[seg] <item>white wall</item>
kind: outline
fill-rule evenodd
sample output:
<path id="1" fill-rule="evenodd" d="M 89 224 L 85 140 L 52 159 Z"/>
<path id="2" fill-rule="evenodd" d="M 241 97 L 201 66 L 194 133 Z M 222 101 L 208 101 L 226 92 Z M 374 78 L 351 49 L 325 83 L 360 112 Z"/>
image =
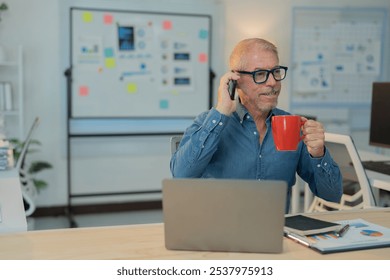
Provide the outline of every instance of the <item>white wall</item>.
<path id="1" fill-rule="evenodd" d="M 10 50 L 21 43 L 25 49 L 25 122 L 27 127 L 37 114 L 43 120 L 34 138 L 41 140 L 44 150 L 30 157 L 50 161 L 54 166 L 53 170 L 42 173 L 42 177 L 49 182 L 49 187 L 40 194 L 38 201 L 38 206 L 52 206 L 63 205 L 67 202 L 66 153 L 66 123 L 65 104 L 66 85 L 63 73 L 69 63 L 68 36 L 67 32 L 68 16 L 68 7 L 72 5 L 90 7 L 123 8 L 129 10 L 137 10 L 194 13 L 213 13 L 213 48 L 212 67 L 217 74 L 215 81 L 216 89 L 220 77 L 227 67 L 227 58 L 232 48 L 241 38 L 257 36 L 266 38 L 276 43 L 279 47 L 281 63 L 289 65 L 290 61 L 291 20 L 291 11 L 293 6 L 350 7 L 383 7 L 390 10 L 390 2 L 386 0 L 330 0 L 326 1 L 312 0 L 276 0 L 272 1 L 252 0 L 145 0 L 141 1 L 131 0 L 92 1 L 82 0 L 36 0 L 32 1 L 18 0 L 3 0 L 9 5 L 9 10 L 3 14 L 0 24 L 0 43 Z M 129 143 L 137 148 L 137 157 L 129 151 L 133 162 L 129 164 L 129 176 L 116 180 L 128 182 L 129 187 L 142 183 L 142 178 L 150 177 L 150 167 L 140 168 L 136 171 L 137 180 L 131 175 L 131 164 L 138 160 L 146 165 L 158 162 L 153 168 L 158 170 L 158 177 L 153 179 L 157 182 L 164 176 L 168 175 L 169 143 L 164 139 L 158 138 L 146 140 L 154 143 L 146 143 L 144 138 L 131 139 L 122 139 L 119 146 Z M 288 83 L 284 83 L 284 87 L 278 106 L 288 110 L 289 100 L 289 92 Z M 362 145 L 366 143 L 366 133 L 358 133 L 356 142 Z M 97 162 L 97 157 L 87 159 L 87 166 L 92 161 Z M 158 157 L 153 157 L 151 151 L 158 151 Z M 82 145 L 78 146 L 80 153 L 84 151 Z M 93 171 L 85 177 L 94 177 Z M 85 158 L 75 164 L 82 164 Z M 80 183 L 84 178 L 77 178 Z M 108 138 L 106 143 L 112 143 Z"/>

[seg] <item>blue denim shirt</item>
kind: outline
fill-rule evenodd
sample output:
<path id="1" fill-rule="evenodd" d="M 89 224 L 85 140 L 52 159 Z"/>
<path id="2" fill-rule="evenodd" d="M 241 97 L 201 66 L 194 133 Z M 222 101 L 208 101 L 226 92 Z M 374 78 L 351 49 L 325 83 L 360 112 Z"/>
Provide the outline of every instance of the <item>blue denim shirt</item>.
<path id="1" fill-rule="evenodd" d="M 237 104 L 237 110 L 230 116 L 223 115 L 213 108 L 199 115 L 191 126 L 187 128 L 177 150 L 171 159 L 170 166 L 173 177 L 254 179 L 263 180 L 285 180 L 288 184 L 288 190 L 286 208 L 286 214 L 289 210 L 292 186 L 296 183 L 296 173 L 308 183 L 312 193 L 328 201 L 339 202 L 342 192 L 342 177 L 339 169 L 326 148 L 323 158 L 312 158 L 308 152 L 305 144 L 301 141 L 296 151 L 280 152 L 276 150 L 271 129 L 271 115 L 285 115 L 289 113 L 279 109 L 272 110 L 266 121 L 267 130 L 261 146 L 259 142 L 259 133 L 251 116 L 241 104 Z"/>

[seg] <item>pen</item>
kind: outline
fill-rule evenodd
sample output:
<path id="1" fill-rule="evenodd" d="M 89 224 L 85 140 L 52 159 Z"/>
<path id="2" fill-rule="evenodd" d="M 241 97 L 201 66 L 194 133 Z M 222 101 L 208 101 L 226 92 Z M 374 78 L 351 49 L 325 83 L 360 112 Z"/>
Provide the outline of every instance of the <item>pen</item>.
<path id="1" fill-rule="evenodd" d="M 342 230 L 339 230 L 336 234 L 337 237 L 343 237 L 348 230 L 350 226 L 348 225 L 350 224 L 346 224 L 345 226 L 340 229 Z"/>

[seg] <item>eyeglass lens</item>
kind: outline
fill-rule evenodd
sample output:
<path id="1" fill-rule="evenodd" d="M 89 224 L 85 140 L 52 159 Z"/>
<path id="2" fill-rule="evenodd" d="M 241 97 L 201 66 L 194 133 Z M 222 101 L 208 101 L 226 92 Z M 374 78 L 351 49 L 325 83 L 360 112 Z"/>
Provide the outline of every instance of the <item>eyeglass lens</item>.
<path id="1" fill-rule="evenodd" d="M 256 83 L 261 83 L 265 82 L 268 78 L 268 77 L 271 72 L 273 76 L 276 81 L 279 81 L 284 79 L 286 74 L 286 70 L 283 68 L 274 68 L 276 69 L 268 70 L 263 70 L 255 71 L 253 76 Z"/>

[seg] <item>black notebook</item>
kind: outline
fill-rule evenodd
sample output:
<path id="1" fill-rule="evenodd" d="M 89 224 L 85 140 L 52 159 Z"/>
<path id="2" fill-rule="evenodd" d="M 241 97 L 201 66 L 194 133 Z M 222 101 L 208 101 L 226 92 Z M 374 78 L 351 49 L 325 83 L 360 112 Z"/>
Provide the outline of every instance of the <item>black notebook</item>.
<path id="1" fill-rule="evenodd" d="M 284 231 L 287 233 L 295 233 L 304 236 L 322 233 L 334 231 L 338 232 L 338 231 L 342 229 L 343 225 L 336 223 L 326 221 L 302 215 L 292 215 L 294 216 L 289 216 L 285 218 L 285 224 Z"/>

